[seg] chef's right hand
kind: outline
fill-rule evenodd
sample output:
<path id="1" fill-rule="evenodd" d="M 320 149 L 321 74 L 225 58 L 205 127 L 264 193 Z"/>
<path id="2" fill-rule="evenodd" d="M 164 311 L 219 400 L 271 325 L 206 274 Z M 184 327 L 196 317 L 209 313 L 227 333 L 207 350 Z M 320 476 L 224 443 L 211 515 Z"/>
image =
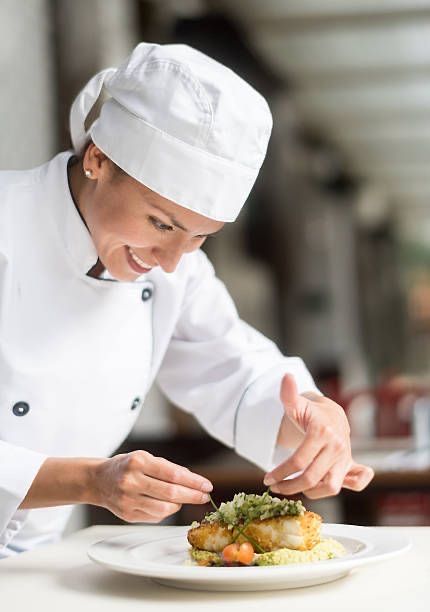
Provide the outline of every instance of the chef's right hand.
<path id="1" fill-rule="evenodd" d="M 209 501 L 209 493 L 213 488 L 212 484 L 207 479 L 161 457 L 156 457 L 145 451 L 141 450 L 124 454 L 120 454 L 100 462 L 94 467 L 93 492 L 95 497 L 93 503 L 106 508 L 120 518 L 128 522 L 145 522 L 156 523 L 178 511 L 183 503 L 194 504 L 203 504 Z"/>

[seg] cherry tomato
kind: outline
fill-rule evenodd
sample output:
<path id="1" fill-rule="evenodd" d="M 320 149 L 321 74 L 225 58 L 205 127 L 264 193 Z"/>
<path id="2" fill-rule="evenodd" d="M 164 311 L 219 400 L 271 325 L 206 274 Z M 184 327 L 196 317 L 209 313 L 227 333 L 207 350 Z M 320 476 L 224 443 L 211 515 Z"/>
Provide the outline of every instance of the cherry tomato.
<path id="1" fill-rule="evenodd" d="M 228 545 L 223 549 L 222 553 L 222 557 L 225 563 L 230 564 L 236 563 L 238 559 L 237 559 L 239 551 L 239 546 L 237 543 L 233 543 Z"/>
<path id="2" fill-rule="evenodd" d="M 243 542 L 240 546 L 237 556 L 237 561 L 244 565 L 249 565 L 253 562 L 254 556 L 254 550 L 252 544 L 249 542 Z"/>

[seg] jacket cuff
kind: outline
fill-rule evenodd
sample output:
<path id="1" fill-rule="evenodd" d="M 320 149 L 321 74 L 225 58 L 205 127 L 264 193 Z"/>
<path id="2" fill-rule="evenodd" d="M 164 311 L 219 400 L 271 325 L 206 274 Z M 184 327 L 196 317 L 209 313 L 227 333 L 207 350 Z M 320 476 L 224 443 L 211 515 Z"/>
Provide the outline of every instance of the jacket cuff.
<path id="1" fill-rule="evenodd" d="M 27 515 L 27 511 L 18 510 L 41 466 L 48 456 L 25 448 L 0 441 L 0 549 L 8 544 L 21 527 Z"/>
<path id="2" fill-rule="evenodd" d="M 320 394 L 309 372 L 301 359 L 294 357 L 285 359 L 282 363 L 259 377 L 247 388 L 239 404 L 236 415 L 235 428 L 235 449 L 238 454 L 249 460 L 265 471 L 269 471 L 278 464 L 282 454 L 286 459 L 291 452 L 286 449 L 281 449 L 276 443 L 284 411 L 283 405 L 280 399 L 280 392 L 281 380 L 287 372 L 294 376 L 299 393 L 311 391 Z"/>

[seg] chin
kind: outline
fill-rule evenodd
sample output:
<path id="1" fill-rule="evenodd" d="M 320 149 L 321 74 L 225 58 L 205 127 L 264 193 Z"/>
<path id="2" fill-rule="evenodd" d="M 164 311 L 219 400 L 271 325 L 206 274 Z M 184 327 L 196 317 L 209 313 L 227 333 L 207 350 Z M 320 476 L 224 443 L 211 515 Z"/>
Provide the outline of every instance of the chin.
<path id="1" fill-rule="evenodd" d="M 130 282 L 136 279 L 138 275 L 134 273 L 128 269 L 127 270 L 119 269 L 116 267 L 107 267 L 106 265 L 106 270 L 113 279 L 120 282 Z"/>
<path id="2" fill-rule="evenodd" d="M 122 282 L 130 282 L 134 281 L 138 278 L 138 274 L 128 273 L 114 273 L 110 272 L 111 276 L 117 281 Z"/>

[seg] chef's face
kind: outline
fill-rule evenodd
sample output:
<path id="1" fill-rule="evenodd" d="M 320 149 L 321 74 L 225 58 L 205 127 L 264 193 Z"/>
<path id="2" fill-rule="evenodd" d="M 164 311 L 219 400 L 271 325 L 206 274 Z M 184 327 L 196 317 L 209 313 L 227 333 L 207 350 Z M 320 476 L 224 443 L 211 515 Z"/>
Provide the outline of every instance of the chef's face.
<path id="1" fill-rule="evenodd" d="M 180 206 L 152 191 L 128 175 L 120 171 L 95 145 L 91 144 L 87 149 L 82 163 L 77 164 L 75 172 L 79 172 L 78 205 L 91 234 L 101 262 L 114 278 L 121 281 L 130 281 L 158 266 L 169 273 L 174 271 L 183 255 L 199 248 L 209 235 L 213 235 L 223 227 L 223 223 L 210 219 Z M 91 178 L 85 177 L 81 168 L 91 171 Z"/>

